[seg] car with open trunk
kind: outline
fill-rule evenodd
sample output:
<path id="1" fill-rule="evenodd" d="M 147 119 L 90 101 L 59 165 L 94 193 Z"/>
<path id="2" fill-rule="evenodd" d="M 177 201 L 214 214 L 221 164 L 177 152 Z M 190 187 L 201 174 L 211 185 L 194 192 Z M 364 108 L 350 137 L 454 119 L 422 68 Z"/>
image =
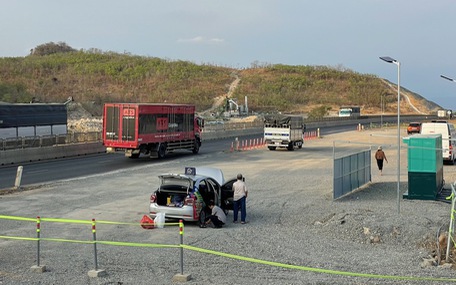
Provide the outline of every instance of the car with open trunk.
<path id="1" fill-rule="evenodd" d="M 228 211 L 233 209 L 233 195 L 232 186 L 236 178 L 225 181 L 222 171 L 218 168 L 204 167 L 186 167 L 184 173 L 170 173 L 159 175 L 160 184 L 150 197 L 150 203 L 149 210 L 151 218 L 155 218 L 158 213 L 164 213 L 166 219 L 181 219 L 185 221 L 196 222 L 203 222 L 205 218 L 210 212 L 208 205 L 211 199 L 228 214 Z"/>

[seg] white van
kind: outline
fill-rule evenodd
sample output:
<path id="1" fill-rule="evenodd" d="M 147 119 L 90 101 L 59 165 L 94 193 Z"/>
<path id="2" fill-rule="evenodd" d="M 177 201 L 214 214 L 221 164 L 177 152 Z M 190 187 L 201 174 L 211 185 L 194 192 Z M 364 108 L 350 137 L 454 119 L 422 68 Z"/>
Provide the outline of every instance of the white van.
<path id="1" fill-rule="evenodd" d="M 453 148 L 456 144 L 452 139 L 456 139 L 456 132 L 453 124 L 449 123 L 445 121 L 435 121 L 431 122 L 427 122 L 423 123 L 422 122 L 420 134 L 442 134 L 442 150 L 443 160 L 454 164 L 456 158 L 455 155 L 455 149 Z"/>

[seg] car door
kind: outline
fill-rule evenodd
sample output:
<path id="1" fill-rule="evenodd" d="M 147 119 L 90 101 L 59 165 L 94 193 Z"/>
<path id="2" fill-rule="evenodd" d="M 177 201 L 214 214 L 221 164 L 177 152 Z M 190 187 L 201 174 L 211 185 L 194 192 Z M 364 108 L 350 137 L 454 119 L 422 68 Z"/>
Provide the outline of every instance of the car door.
<path id="1" fill-rule="evenodd" d="M 233 193 L 234 195 L 233 188 L 233 183 L 237 181 L 236 177 L 225 182 L 221 187 L 221 196 L 220 194 L 221 199 L 220 206 L 225 212 L 226 214 L 229 210 L 233 210 Z"/>

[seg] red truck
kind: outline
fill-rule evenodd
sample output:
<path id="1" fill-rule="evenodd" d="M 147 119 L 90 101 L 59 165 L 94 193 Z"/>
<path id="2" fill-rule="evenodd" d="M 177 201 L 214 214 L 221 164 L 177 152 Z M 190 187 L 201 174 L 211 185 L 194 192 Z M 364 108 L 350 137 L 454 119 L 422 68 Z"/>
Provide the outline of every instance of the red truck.
<path id="1" fill-rule="evenodd" d="M 168 152 L 184 149 L 190 150 L 195 154 L 197 154 L 201 145 L 201 135 L 205 120 L 195 115 L 195 105 L 177 104 L 145 103 L 107 103 L 104 105 L 103 118 L 103 143 L 108 153 L 124 150 L 126 156 L 132 158 L 138 158 L 141 153 L 153 157 L 164 158 Z"/>

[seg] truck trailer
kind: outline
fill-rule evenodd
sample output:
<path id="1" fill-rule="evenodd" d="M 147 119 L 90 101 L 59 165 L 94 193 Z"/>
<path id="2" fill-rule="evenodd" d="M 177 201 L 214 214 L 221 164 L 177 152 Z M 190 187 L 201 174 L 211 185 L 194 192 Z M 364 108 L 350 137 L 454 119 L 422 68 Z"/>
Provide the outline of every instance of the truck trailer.
<path id="1" fill-rule="evenodd" d="M 276 114 L 274 115 L 269 115 L 265 116 L 264 123 L 264 140 L 269 150 L 276 150 L 276 148 L 287 148 L 288 151 L 294 150 L 294 147 L 302 148 L 303 144 L 303 134 L 305 130 L 305 126 L 303 122 L 303 116 L 291 115 Z"/>
<path id="2" fill-rule="evenodd" d="M 118 151 L 124 151 L 126 156 L 130 158 L 138 158 L 141 153 L 152 157 L 164 158 L 167 153 L 177 150 L 189 150 L 197 154 L 201 145 L 201 135 L 205 120 L 195 115 L 195 105 L 177 104 L 145 103 L 107 103 L 104 105 L 103 118 L 103 144 L 106 148 L 106 153 L 112 153 Z"/>

